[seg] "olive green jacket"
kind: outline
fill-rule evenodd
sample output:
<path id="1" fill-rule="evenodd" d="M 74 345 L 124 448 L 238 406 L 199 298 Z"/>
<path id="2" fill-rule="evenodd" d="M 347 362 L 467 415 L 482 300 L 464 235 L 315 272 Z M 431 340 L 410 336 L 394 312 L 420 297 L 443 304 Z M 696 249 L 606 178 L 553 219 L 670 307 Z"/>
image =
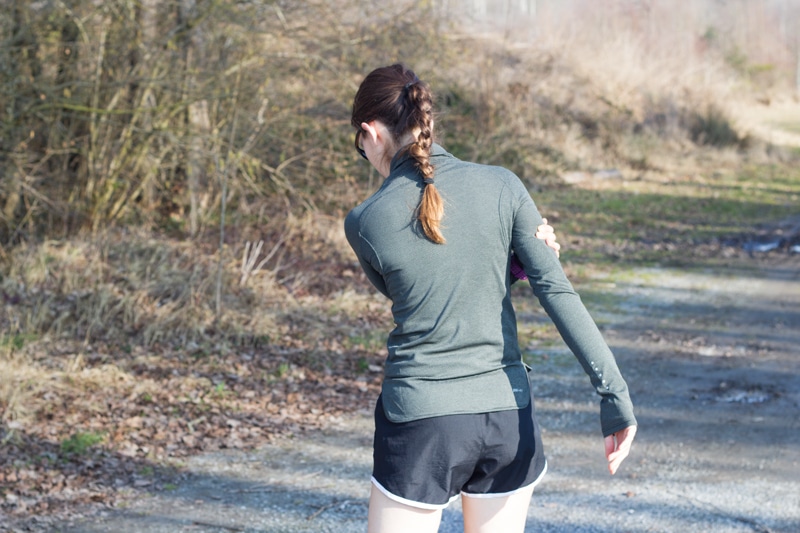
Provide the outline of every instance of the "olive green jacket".
<path id="1" fill-rule="evenodd" d="M 519 256 L 535 295 L 588 375 L 601 400 L 601 427 L 606 436 L 636 423 L 628 390 L 610 349 L 567 278 L 554 251 L 534 235 L 542 219 L 522 181 L 506 169 L 461 161 L 434 143 L 431 160 L 435 168 L 435 184 L 445 202 L 442 230 L 447 243 L 435 244 L 423 236 L 415 217 L 424 184 L 410 157 L 400 152 L 391 163 L 391 172 L 378 191 L 349 213 L 345 221 L 346 236 L 365 272 L 374 286 L 391 300 L 395 326 L 389 335 L 382 399 L 387 418 L 400 422 L 448 414 L 488 412 L 522 408 L 530 402 L 529 379 L 518 344 L 516 318 L 510 295 L 509 255 L 512 250 Z"/>

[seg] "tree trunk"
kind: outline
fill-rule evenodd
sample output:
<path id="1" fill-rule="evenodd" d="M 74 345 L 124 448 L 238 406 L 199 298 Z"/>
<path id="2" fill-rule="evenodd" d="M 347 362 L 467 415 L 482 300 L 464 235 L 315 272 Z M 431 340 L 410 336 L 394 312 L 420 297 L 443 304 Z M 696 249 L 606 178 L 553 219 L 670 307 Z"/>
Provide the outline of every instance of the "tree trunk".
<path id="1" fill-rule="evenodd" d="M 181 0 L 181 23 L 189 29 L 185 43 L 186 93 L 189 103 L 187 110 L 187 134 L 186 173 L 190 199 L 190 235 L 194 237 L 199 232 L 200 218 L 209 200 L 207 169 L 208 165 L 207 150 L 207 137 L 211 129 L 207 100 L 199 98 L 197 74 L 205 64 L 205 39 L 200 27 L 192 25 L 197 16 L 196 0 Z"/>
<path id="2" fill-rule="evenodd" d="M 160 15 L 164 15 L 163 9 L 159 11 L 160 0 L 139 0 L 137 11 L 139 30 L 138 35 L 139 39 L 138 54 L 135 60 L 141 64 L 135 69 L 138 73 L 137 78 L 144 77 L 147 81 L 142 82 L 144 86 L 139 87 L 136 104 L 147 110 L 142 112 L 142 130 L 151 132 L 153 125 L 153 113 L 157 103 L 152 81 L 153 60 L 159 41 L 159 27 Z M 155 192 L 152 180 L 143 178 L 145 181 L 142 188 L 143 205 L 148 209 L 152 208 L 156 203 Z M 159 168 L 152 168 L 146 172 L 158 173 Z M 143 77 L 142 71 L 148 71 Z"/>
<path id="3" fill-rule="evenodd" d="M 20 127 L 15 125 L 18 118 L 31 101 L 38 97 L 34 89 L 43 69 L 39 57 L 39 47 L 29 17 L 29 8 L 23 0 L 15 0 L 11 6 L 10 45 L 8 68 L 12 71 L 6 77 L 16 85 L 3 128 L 0 132 L 0 148 L 11 156 L 0 164 L 0 176 L 4 176 L 4 182 L 0 188 L 0 198 L 2 198 L 2 215 L 8 228 L 14 227 L 21 214 L 23 203 L 21 184 L 23 168 L 27 158 L 27 147 L 31 144 L 40 142 L 41 131 L 36 132 L 33 123 Z"/>

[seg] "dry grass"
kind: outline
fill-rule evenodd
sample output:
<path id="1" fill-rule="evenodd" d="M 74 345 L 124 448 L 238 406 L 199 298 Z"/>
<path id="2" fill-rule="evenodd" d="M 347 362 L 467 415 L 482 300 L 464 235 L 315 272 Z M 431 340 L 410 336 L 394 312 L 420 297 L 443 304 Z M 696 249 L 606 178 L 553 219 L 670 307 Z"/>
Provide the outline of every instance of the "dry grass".
<path id="1" fill-rule="evenodd" d="M 10 347 L 6 346 L 0 356 L 0 415 L 0 422 L 7 424 L 13 421 L 24 421 L 32 415 L 33 411 L 32 399 L 37 393 L 42 382 L 46 381 L 47 375 L 38 368 L 26 357 L 13 351 Z"/>
<path id="2" fill-rule="evenodd" d="M 546 182 L 566 171 L 616 168 L 630 178 L 653 172 L 667 175 L 702 169 L 710 159 L 720 156 L 723 164 L 733 150 L 735 159 L 770 161 L 786 151 L 775 147 L 789 136 L 760 127 L 770 106 L 784 101 L 797 110 L 794 82 L 796 64 L 791 35 L 786 33 L 779 7 L 759 4 L 724 5 L 697 2 L 679 4 L 660 0 L 645 3 L 569 0 L 562 2 L 539 1 L 535 18 L 519 17 L 518 26 L 503 31 L 476 25 L 482 31 L 462 34 L 456 42 L 469 63 L 457 62 L 442 77 L 443 96 L 449 104 L 441 121 L 446 131 L 445 141 L 465 157 L 509 166 L 532 182 Z"/>
<path id="3" fill-rule="evenodd" d="M 121 342 L 125 339 L 150 345 L 154 343 L 184 344 L 203 336 L 213 327 L 231 334 L 243 322 L 261 336 L 274 333 L 274 324 L 252 319 L 242 321 L 242 300 L 251 295 L 249 290 L 236 288 L 233 283 L 236 260 L 233 256 L 224 256 L 226 292 L 234 294 L 220 320 L 216 320 L 212 299 L 217 265 L 213 251 L 204 250 L 195 243 L 155 236 L 142 231 L 111 230 L 102 235 L 63 242 L 47 242 L 35 247 L 21 247 L 13 251 L 9 269 L 3 279 L 3 290 L 7 299 L 17 303 L 7 307 L 5 319 L 13 331 L 55 339 L 62 337 Z M 268 281 L 257 287 L 266 298 L 274 290 L 274 281 Z"/>
<path id="4" fill-rule="evenodd" d="M 261 235 L 282 235 L 269 258 L 264 247 L 257 259 L 268 259 L 242 283 L 241 268 L 247 240 L 222 249 L 222 314 L 216 315 L 215 294 L 219 255 L 213 243 L 170 238 L 141 230 L 109 230 L 100 234 L 64 241 L 48 241 L 37 246 L 22 246 L 12 250 L 0 284 L 5 303 L 0 312 L 3 336 L 0 381 L 0 405 L 3 421 L 22 420 L 43 409 L 53 398 L 43 392 L 49 390 L 79 398 L 101 389 L 112 395 L 135 397 L 158 389 L 158 382 L 131 373 L 149 354 L 179 353 L 218 357 L 232 352 L 258 350 L 296 340 L 313 351 L 315 346 L 343 346 L 386 317 L 387 310 L 382 301 L 365 289 L 365 282 L 346 245 L 341 219 L 312 211 L 303 216 L 291 215 L 261 227 Z M 186 376 L 181 382 L 192 390 L 191 376 Z"/>
<path id="5" fill-rule="evenodd" d="M 139 490 L 163 488 L 175 462 L 190 454 L 225 448 L 252 448 L 280 435 L 298 434 L 365 407 L 377 392 L 383 335 L 373 334 L 386 328 L 388 310 L 382 297 L 369 292 L 351 257 L 345 261 L 340 219 L 312 215 L 284 219 L 285 244 L 256 272 L 241 283 L 241 262 L 245 241 L 223 248 L 223 313 L 217 318 L 214 303 L 217 258 L 212 239 L 189 242 L 147 232 L 111 230 L 94 236 L 13 249 L 1 277 L 5 304 L 0 311 L 0 326 L 6 333 L 0 346 L 0 515 L 11 518 L 68 516 L 84 504 L 114 505 Z M 260 229 L 268 235 L 276 228 L 269 224 Z"/>

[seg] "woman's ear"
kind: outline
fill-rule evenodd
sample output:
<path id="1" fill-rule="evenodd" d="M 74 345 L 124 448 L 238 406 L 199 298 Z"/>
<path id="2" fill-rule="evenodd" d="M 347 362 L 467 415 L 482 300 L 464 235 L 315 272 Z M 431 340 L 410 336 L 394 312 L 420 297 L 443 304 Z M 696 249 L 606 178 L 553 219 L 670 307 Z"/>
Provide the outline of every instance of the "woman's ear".
<path id="1" fill-rule="evenodd" d="M 377 128 L 376 121 L 372 120 L 374 121 L 368 122 L 362 122 L 360 125 L 362 129 L 371 139 L 373 143 L 376 143 L 379 136 L 379 133 Z"/>
<path id="2" fill-rule="evenodd" d="M 362 122 L 360 126 L 363 132 L 362 135 L 366 137 L 362 143 L 368 138 L 370 142 L 363 145 L 368 155 L 369 160 L 383 177 L 388 177 L 390 170 L 390 162 L 394 153 L 387 153 L 393 147 L 391 134 L 383 123 L 376 119 L 369 122 Z"/>

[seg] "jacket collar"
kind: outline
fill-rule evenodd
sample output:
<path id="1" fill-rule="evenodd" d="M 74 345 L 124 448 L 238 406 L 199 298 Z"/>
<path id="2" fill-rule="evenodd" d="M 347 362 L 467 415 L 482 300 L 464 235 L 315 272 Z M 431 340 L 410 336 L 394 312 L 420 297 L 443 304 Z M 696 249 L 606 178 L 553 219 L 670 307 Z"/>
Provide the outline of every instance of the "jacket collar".
<path id="1" fill-rule="evenodd" d="M 390 177 L 394 175 L 400 171 L 404 171 L 408 169 L 413 169 L 414 162 L 407 150 L 401 149 L 393 158 L 390 164 Z M 450 154 L 441 146 L 437 143 L 433 143 L 431 147 L 431 157 L 435 158 L 439 156 L 446 156 Z"/>

